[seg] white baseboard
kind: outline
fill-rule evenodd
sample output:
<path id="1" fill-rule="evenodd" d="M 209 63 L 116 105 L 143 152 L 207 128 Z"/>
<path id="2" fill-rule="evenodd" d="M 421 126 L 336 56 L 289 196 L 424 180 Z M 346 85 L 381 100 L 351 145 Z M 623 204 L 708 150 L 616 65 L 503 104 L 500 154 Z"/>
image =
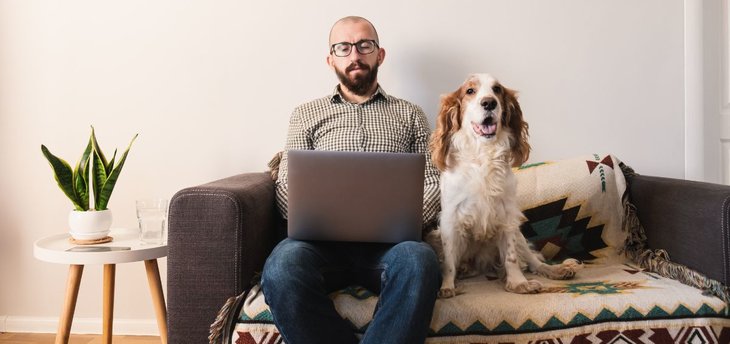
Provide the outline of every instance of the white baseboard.
<path id="1" fill-rule="evenodd" d="M 0 316 L 0 332 L 37 333 L 57 333 L 59 318 L 47 317 L 5 316 Z M 113 319 L 113 335 L 142 335 L 159 336 L 159 331 L 155 319 Z M 102 334 L 102 319 L 98 318 L 74 318 L 71 330 L 71 334 Z"/>

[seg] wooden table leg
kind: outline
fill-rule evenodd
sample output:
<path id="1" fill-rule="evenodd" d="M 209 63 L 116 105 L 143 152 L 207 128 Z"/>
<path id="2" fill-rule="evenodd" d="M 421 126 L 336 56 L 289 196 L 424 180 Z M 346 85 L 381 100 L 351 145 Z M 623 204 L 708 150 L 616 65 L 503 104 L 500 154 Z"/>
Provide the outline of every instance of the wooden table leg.
<path id="1" fill-rule="evenodd" d="M 63 308 L 55 341 L 56 344 L 67 344 L 69 339 L 72 322 L 76 304 L 82 275 L 84 266 L 82 265 L 70 265 L 67 283 L 65 299 Z"/>
<path id="2" fill-rule="evenodd" d="M 157 319 L 158 327 L 160 334 L 162 344 L 167 344 L 167 316 L 165 302 L 159 272 L 157 261 L 155 258 L 150 260 L 145 260 L 145 266 L 153 304 Z"/>
<path id="3" fill-rule="evenodd" d="M 104 264 L 103 285 L 103 318 L 102 339 L 102 343 L 107 344 L 112 344 L 113 317 L 114 301 L 115 277 L 115 264 Z"/>

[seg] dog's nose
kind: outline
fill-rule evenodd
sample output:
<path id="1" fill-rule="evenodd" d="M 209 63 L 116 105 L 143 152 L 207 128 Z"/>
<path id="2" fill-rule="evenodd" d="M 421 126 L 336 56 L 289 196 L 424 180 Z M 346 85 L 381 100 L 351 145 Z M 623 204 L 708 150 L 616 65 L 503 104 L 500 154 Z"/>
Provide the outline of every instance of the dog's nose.
<path id="1" fill-rule="evenodd" d="M 485 98 L 481 101 L 481 105 L 485 110 L 490 111 L 494 110 L 497 106 L 497 102 L 496 99 L 489 97 L 490 98 Z"/>

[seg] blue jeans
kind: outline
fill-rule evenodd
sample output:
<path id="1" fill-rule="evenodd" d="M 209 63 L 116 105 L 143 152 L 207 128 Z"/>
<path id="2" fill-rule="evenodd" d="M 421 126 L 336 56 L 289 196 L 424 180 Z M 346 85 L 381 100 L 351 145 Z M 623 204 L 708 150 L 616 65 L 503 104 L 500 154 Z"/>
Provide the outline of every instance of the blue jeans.
<path id="1" fill-rule="evenodd" d="M 440 285 L 441 274 L 436 254 L 427 243 L 410 241 L 397 244 L 315 242 L 286 239 L 277 245 L 265 263 L 261 284 L 265 299 L 271 310 L 275 323 L 287 344 L 331 343 L 342 344 L 359 342 L 351 325 L 337 313 L 328 293 L 352 284 L 358 284 L 380 294 L 373 319 L 366 330 L 361 343 L 423 343 L 428 332 L 434 305 Z"/>

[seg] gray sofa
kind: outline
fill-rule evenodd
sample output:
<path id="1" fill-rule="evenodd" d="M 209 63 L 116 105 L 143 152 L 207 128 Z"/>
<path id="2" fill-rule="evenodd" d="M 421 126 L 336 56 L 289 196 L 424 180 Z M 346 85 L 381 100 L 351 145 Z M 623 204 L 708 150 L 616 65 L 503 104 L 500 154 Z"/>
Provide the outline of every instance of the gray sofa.
<path id="1" fill-rule="evenodd" d="M 169 216 L 169 244 L 167 290 L 169 343 L 203 343 L 208 341 L 209 328 L 219 310 L 229 297 L 240 294 L 249 287 L 274 245 L 285 236 L 285 223 L 278 214 L 274 200 L 274 186 L 269 172 L 242 174 L 182 190 L 175 194 L 171 202 Z M 649 248 L 660 248 L 670 256 L 672 262 L 683 265 L 719 283 L 704 288 L 714 288 L 716 293 L 727 293 L 726 286 L 730 284 L 730 186 L 638 175 L 628 177 L 628 191 L 639 220 L 643 226 Z M 730 330 L 722 335 L 729 340 Z"/>

